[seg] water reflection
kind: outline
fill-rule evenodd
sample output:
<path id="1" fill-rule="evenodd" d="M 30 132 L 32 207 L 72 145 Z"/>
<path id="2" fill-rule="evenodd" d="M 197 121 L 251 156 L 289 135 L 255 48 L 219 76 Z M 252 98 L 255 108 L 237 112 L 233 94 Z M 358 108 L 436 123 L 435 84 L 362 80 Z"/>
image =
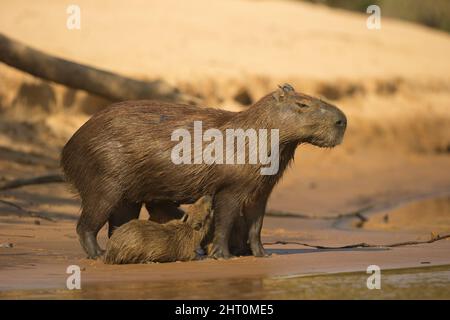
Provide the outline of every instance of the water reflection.
<path id="1" fill-rule="evenodd" d="M 381 277 L 381 290 L 368 290 L 366 284 L 368 275 L 364 272 L 327 275 L 281 278 L 256 278 L 208 280 L 200 281 L 174 281 L 131 283 L 111 283 L 93 284 L 83 287 L 81 291 L 55 290 L 38 290 L 26 292 L 11 292 L 2 298 L 10 298 L 32 299 L 41 298 L 50 299 L 54 298 L 61 299 L 450 299 L 450 266 L 441 266 L 386 271 L 382 271 Z"/>

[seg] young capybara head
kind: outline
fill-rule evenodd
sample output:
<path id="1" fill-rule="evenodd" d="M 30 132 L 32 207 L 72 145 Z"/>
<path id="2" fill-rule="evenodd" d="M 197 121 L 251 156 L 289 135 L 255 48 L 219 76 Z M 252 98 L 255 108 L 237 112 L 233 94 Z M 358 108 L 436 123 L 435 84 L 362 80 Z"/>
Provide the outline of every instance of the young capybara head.
<path id="1" fill-rule="evenodd" d="M 280 128 L 280 140 L 297 141 L 304 143 L 309 143 L 321 147 L 333 147 L 341 143 L 347 126 L 347 120 L 345 114 L 336 107 L 320 99 L 296 92 L 292 86 L 288 84 L 284 84 L 277 90 L 270 95 L 261 100 L 262 107 L 269 103 L 271 107 L 262 109 L 270 110 L 270 122 L 272 127 L 276 128 Z M 273 112 L 273 108 L 276 108 L 277 112 Z"/>
<path id="2" fill-rule="evenodd" d="M 213 201 L 212 196 L 206 195 L 197 200 L 195 203 L 188 206 L 185 211 L 185 215 L 182 217 L 182 221 L 190 226 L 196 231 L 203 230 L 207 233 L 212 223 L 213 215 L 213 208 L 212 210 Z"/>

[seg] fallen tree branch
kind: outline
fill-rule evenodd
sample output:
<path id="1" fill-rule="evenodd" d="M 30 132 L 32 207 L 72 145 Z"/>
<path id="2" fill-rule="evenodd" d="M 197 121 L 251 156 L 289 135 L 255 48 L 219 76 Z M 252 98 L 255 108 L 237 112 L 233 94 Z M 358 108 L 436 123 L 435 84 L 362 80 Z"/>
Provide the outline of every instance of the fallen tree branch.
<path id="1" fill-rule="evenodd" d="M 361 248 L 390 248 L 404 246 L 412 245 L 425 244 L 431 243 L 449 238 L 450 238 L 450 233 L 445 235 L 441 235 L 431 236 L 430 240 L 420 241 L 410 241 L 388 244 L 377 244 L 359 243 L 341 246 L 328 246 L 312 245 L 307 243 L 292 241 L 279 241 L 262 243 L 265 245 L 274 245 L 278 244 L 285 245 L 291 244 L 300 245 L 313 248 L 320 249 L 338 249 Z"/>
<path id="2" fill-rule="evenodd" d="M 195 97 L 181 93 L 178 89 L 173 87 L 163 80 L 145 81 L 140 81 L 96 68 L 52 56 L 11 39 L 0 33 L 0 61 L 18 69 L 43 79 L 48 80 L 76 89 L 80 89 L 99 96 L 115 101 L 147 99 L 154 99 L 190 103 L 198 103 L 199 99 Z"/>
<path id="3" fill-rule="evenodd" d="M 39 176 L 31 178 L 22 178 L 9 181 L 0 186 L 0 191 L 8 190 L 9 189 L 13 189 L 25 186 L 32 185 L 52 183 L 58 183 L 65 182 L 63 175 L 59 174 L 51 174 L 49 175 Z"/>
<path id="4" fill-rule="evenodd" d="M 0 199 L 0 203 L 2 203 L 11 206 L 20 211 L 31 217 L 38 218 L 49 221 L 54 222 L 55 222 L 55 220 L 49 217 L 43 215 L 39 213 L 34 211 L 28 210 L 24 208 L 19 205 L 9 201 L 3 200 Z"/>

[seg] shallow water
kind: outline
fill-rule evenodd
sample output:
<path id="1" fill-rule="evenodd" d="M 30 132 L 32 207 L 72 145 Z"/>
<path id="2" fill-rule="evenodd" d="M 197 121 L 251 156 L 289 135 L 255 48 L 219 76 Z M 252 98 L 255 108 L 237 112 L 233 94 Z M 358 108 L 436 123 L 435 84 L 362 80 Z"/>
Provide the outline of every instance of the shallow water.
<path id="1" fill-rule="evenodd" d="M 10 299 L 119 299 L 450 299 L 450 266 L 416 268 L 381 271 L 381 289 L 368 290 L 367 285 L 367 279 L 370 275 L 363 272 L 291 277 L 245 279 L 228 279 L 201 281 L 177 281 L 126 283 L 113 283 L 92 284 L 84 287 L 79 291 L 57 290 L 39 290 L 10 292 L 0 297 Z"/>

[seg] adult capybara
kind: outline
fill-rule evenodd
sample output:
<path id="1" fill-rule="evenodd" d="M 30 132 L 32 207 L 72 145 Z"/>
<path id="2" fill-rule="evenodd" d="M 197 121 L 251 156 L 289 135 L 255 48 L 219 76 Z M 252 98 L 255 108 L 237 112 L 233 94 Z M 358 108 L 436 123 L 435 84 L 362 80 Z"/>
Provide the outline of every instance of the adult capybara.
<path id="1" fill-rule="evenodd" d="M 287 83 L 241 112 L 232 112 L 209 108 L 150 101 L 131 101 L 116 103 L 94 115 L 76 132 L 64 147 L 61 162 L 67 180 L 72 183 L 81 196 L 82 210 L 77 229 L 81 244 L 90 257 L 97 257 L 103 253 L 96 240 L 98 232 L 105 223 L 109 222 L 110 233 L 115 228 L 138 216 L 142 203 L 150 204 L 156 203 L 173 208 L 180 204 L 193 203 L 203 195 L 214 194 L 214 210 L 215 214 L 211 256 L 218 258 L 230 258 L 229 239 L 235 237 L 256 256 L 265 256 L 260 236 L 267 200 L 273 188 L 292 159 L 298 145 L 308 143 L 321 147 L 334 147 L 342 141 L 347 123 L 345 115 L 338 108 L 318 99 L 297 92 Z M 251 136 L 244 137 L 243 146 L 231 139 L 231 151 L 237 150 L 237 156 L 242 155 L 242 148 L 249 145 L 249 153 L 240 161 L 228 156 L 228 143 L 221 145 L 210 154 L 210 158 L 217 156 L 218 161 L 203 161 L 198 152 L 209 141 L 220 141 L 220 135 L 227 135 L 239 131 L 245 132 L 271 133 L 269 147 L 261 143 L 258 150 L 250 150 Z M 193 135 L 193 154 L 179 148 L 182 132 Z M 276 161 L 275 171 L 267 172 L 267 162 L 261 161 L 256 163 L 249 161 L 255 155 Z M 234 221 L 239 221 L 241 230 L 245 230 L 244 234 L 232 234 Z M 194 160 L 191 162 L 181 162 L 173 157 L 174 151 L 179 151 L 185 159 Z M 198 123 L 205 132 L 203 141 L 198 142 Z M 225 148 L 226 160 L 220 162 L 220 155 Z"/>
<path id="2" fill-rule="evenodd" d="M 150 221 L 139 220 L 135 219 L 121 226 L 114 231 L 106 246 L 106 251 L 104 257 L 104 262 L 110 264 L 120 264 L 139 263 L 184 261 L 193 260 L 199 257 L 198 253 L 201 248 L 201 243 L 205 238 L 209 231 L 212 223 L 212 200 L 211 196 L 204 196 L 198 200 L 195 204 L 189 205 L 183 217 L 179 220 L 173 220 L 163 224 Z"/>

